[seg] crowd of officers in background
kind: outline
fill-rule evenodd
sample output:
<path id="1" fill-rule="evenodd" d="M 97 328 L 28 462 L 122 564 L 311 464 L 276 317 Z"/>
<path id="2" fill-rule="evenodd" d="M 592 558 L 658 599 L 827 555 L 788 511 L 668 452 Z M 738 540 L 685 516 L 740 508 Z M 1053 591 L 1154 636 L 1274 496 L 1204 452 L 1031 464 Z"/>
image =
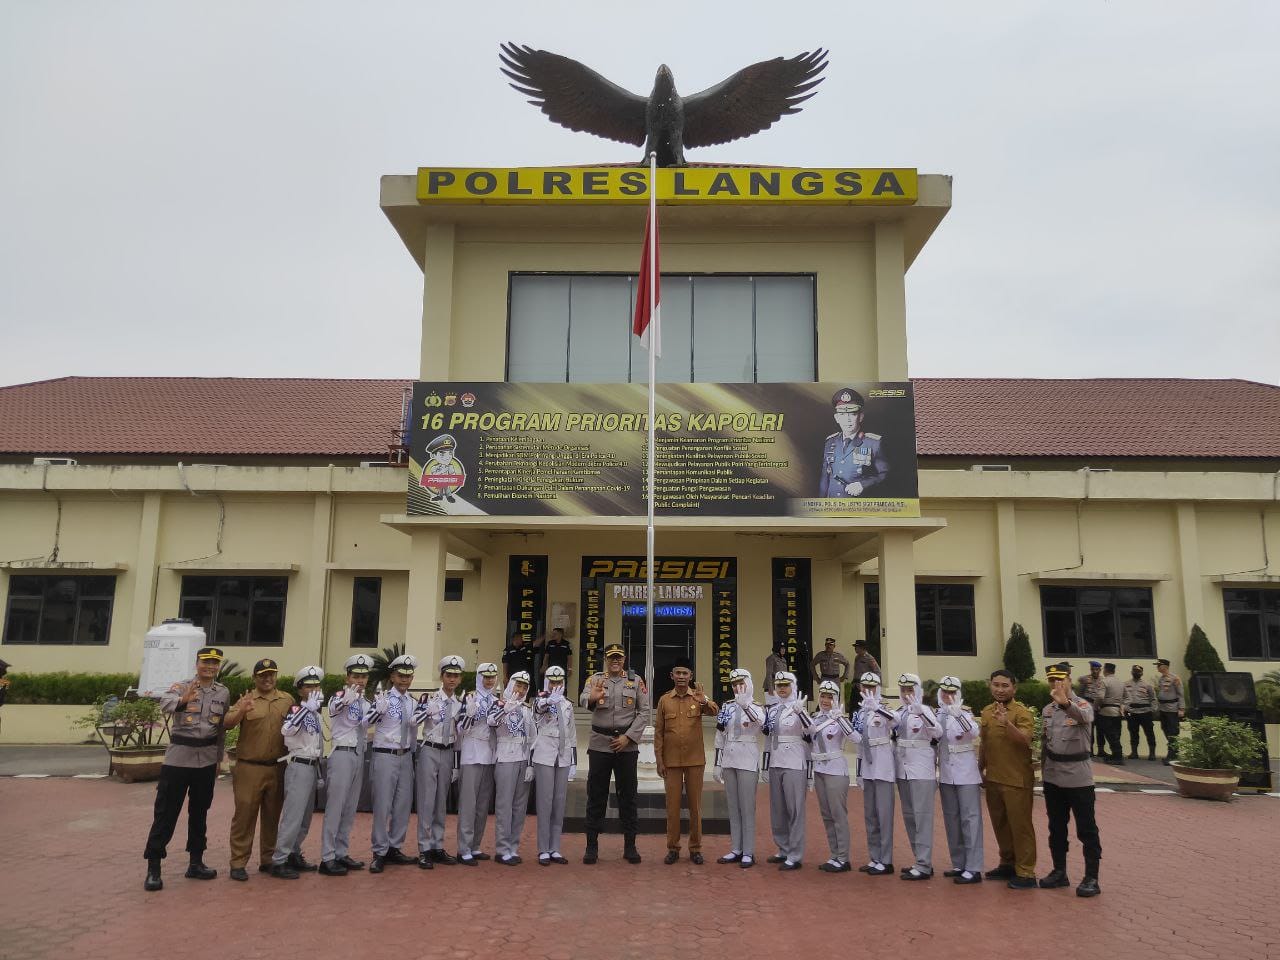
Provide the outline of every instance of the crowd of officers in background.
<path id="1" fill-rule="evenodd" d="M 1086 865 L 1078 896 L 1097 896 L 1101 847 L 1094 813 L 1093 742 L 1099 726 L 1114 760 L 1119 761 L 1119 720 L 1129 717 L 1132 749 L 1157 715 L 1172 736 L 1183 708 L 1180 682 L 1160 660 L 1160 682 L 1117 683 L 1113 664 L 1097 664 L 1073 687 L 1067 662 L 1046 669 L 1052 699 L 1042 712 L 1042 766 L 1053 870 L 1037 881 L 1033 809 L 1032 712 L 1014 699 L 1016 679 L 1004 669 L 990 675 L 991 702 L 977 717 L 964 705 L 960 679 L 941 677 L 933 703 L 926 703 L 921 678 L 908 672 L 898 676 L 898 706 L 887 706 L 875 658 L 859 643 L 854 666 L 873 667 L 857 674 L 852 705 L 845 710 L 842 681 L 851 666 L 830 640 L 814 662 L 820 692 L 813 712 L 787 668 L 767 674 L 764 703 L 755 701 L 752 674 L 740 667 L 729 675 L 733 698 L 718 706 L 693 679 L 692 664 L 681 659 L 670 670 L 674 686 L 653 709 L 657 766 L 667 788 L 668 865 L 681 855 L 681 795 L 688 797 L 690 860 L 702 864 L 700 800 L 705 761 L 701 717 L 716 717 L 713 779 L 724 785 L 729 808 L 730 848 L 718 863 L 754 867 L 756 783 L 767 782 L 774 853 L 765 860 L 786 872 L 803 867 L 806 792 L 816 792 L 831 857 L 818 868 L 831 874 L 852 871 L 847 804 L 851 781 L 861 787 L 868 861 L 857 869 L 870 876 L 893 875 L 895 805 L 899 805 L 913 860 L 896 874 L 907 882 L 932 879 L 935 796 L 940 798 L 951 866 L 943 875 L 961 885 L 1002 878 L 1012 889 L 1067 887 L 1067 828 L 1073 818 Z M 411 654 L 390 661 L 387 686 L 369 697 L 370 656 L 358 653 L 345 661 L 346 685 L 326 699 L 321 692 L 322 668 L 308 664 L 295 674 L 296 698 L 276 688 L 277 664 L 268 658 L 254 664 L 254 687 L 234 702 L 217 677 L 224 651 L 206 646 L 197 655 L 196 677 L 164 694 L 161 708 L 173 717 L 171 739 L 157 788 L 154 820 L 145 849 L 147 890 L 162 889 L 161 865 L 185 800 L 188 807 L 188 878 L 213 879 L 217 871 L 205 865 L 206 822 L 225 730 L 240 728 L 233 786 L 230 877 L 245 882 L 256 828 L 259 871 L 286 880 L 314 870 L 337 877 L 366 866 L 351 856 L 351 830 L 363 783 L 367 751 L 373 813 L 370 874 L 392 865 L 473 865 L 492 858 L 481 850 L 490 804 L 494 805 L 495 862 L 515 867 L 531 784 L 536 783 L 538 863 L 568 864 L 561 848 L 567 783 L 575 779 L 578 761 L 572 703 L 566 698 L 566 666 L 547 662 L 539 686 L 520 662 L 499 691 L 497 663 L 479 663 L 474 690 L 461 690 L 464 660 L 452 654 L 439 660 L 439 688 L 415 697 L 408 692 L 419 664 Z M 626 861 L 637 863 L 637 749 L 651 714 L 645 681 L 626 668 L 624 647 L 607 645 L 604 671 L 586 679 L 578 703 L 591 713 L 584 864 L 596 863 L 611 779 L 617 787 Z M 319 862 L 314 865 L 302 855 L 320 785 L 327 788 Z M 456 856 L 445 850 L 445 807 L 451 784 L 459 785 Z M 999 866 L 984 872 L 982 795 L 999 847 Z M 408 853 L 409 814 L 417 801 L 416 855 Z"/>

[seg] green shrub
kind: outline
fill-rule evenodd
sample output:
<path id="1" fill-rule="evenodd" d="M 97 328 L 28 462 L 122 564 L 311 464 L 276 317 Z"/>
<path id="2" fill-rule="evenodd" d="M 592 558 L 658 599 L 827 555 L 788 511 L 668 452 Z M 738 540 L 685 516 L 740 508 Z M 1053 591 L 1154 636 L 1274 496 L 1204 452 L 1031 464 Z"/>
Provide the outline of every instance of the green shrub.
<path id="1" fill-rule="evenodd" d="M 1257 694 L 1258 708 L 1262 711 L 1265 723 L 1280 723 L 1280 685 L 1269 683 L 1265 679 L 1256 683 L 1255 687 Z"/>
<path id="2" fill-rule="evenodd" d="M 976 715 L 993 701 L 990 691 L 989 681 L 985 680 L 964 680 L 962 684 L 962 697 L 964 702 Z"/>
<path id="3" fill-rule="evenodd" d="M 1020 624 L 1014 622 L 1004 649 L 1003 661 L 1004 667 L 1012 673 L 1019 682 L 1026 681 L 1036 676 L 1036 668 L 1027 633 Z"/>
<path id="4" fill-rule="evenodd" d="M 1051 701 L 1049 686 L 1039 679 L 1029 679 L 1017 685 L 1016 699 L 1021 702 L 1034 712 L 1039 713 Z"/>
<path id="5" fill-rule="evenodd" d="M 123 696 L 127 689 L 137 685 L 138 675 L 127 673 L 112 674 L 90 673 L 73 673 L 62 671 L 46 673 L 10 673 L 9 704 L 73 705 L 99 703 L 111 696 Z"/>
<path id="6" fill-rule="evenodd" d="M 1225 717 L 1207 717 L 1187 722 L 1184 732 L 1175 739 L 1177 762 L 1185 766 L 1203 769 L 1240 769 L 1246 771 L 1261 770 L 1260 757 L 1265 754 L 1266 746 L 1262 739 L 1247 725 L 1235 722 Z"/>
<path id="7" fill-rule="evenodd" d="M 86 713 L 74 721 L 74 726 L 88 729 L 100 736 L 111 738 L 110 746 L 122 749 L 138 749 L 153 745 L 158 739 L 164 728 L 164 718 L 158 701 L 148 698 L 115 701 L 108 706 L 106 702 L 107 698 L 103 697 Z M 107 726 L 108 730 L 98 730 L 102 726 Z"/>
<path id="8" fill-rule="evenodd" d="M 1225 668 L 1220 656 L 1198 624 L 1194 624 L 1192 628 L 1184 656 L 1184 662 L 1187 669 L 1191 674 L 1200 673 L 1225 672 Z"/>

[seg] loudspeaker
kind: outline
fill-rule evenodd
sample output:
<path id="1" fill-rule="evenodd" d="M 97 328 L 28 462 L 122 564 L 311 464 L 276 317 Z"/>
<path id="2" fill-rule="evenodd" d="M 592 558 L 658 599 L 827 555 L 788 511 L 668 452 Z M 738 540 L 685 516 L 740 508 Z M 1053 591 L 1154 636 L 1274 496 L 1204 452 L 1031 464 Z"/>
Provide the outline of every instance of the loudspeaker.
<path id="1" fill-rule="evenodd" d="M 1257 762 L 1263 772 L 1247 771 L 1241 774 L 1240 786 L 1261 789 L 1270 791 L 1272 787 L 1270 760 L 1266 746 L 1266 727 L 1261 709 L 1248 710 L 1232 708 L 1216 708 L 1210 707 L 1199 710 L 1199 717 L 1216 716 L 1226 717 L 1234 722 L 1249 726 L 1262 740 L 1263 746 L 1257 755 Z M 1249 677 L 1252 685 L 1252 677 L 1248 674 L 1208 674 L 1199 676 L 1219 677 L 1226 676 L 1232 677 L 1241 676 Z"/>
<path id="2" fill-rule="evenodd" d="M 1253 674 L 1245 672 L 1219 672 L 1215 673 L 1197 673 L 1192 675 L 1189 711 L 1202 711 L 1209 709 L 1236 711 L 1254 711 L 1257 705 Z"/>

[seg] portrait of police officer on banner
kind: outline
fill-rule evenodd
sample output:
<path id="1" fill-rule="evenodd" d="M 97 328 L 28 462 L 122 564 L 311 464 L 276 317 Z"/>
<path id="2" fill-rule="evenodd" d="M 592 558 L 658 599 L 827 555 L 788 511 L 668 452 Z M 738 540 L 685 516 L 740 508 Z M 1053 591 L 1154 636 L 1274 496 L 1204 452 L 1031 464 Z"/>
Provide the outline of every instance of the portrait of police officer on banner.
<path id="1" fill-rule="evenodd" d="M 466 470 L 456 456 L 457 442 L 453 436 L 446 433 L 435 437 L 427 444 L 426 451 L 430 458 L 423 467 L 420 486 L 427 490 L 428 500 L 435 502 L 443 500 L 451 504 L 456 502 L 455 495 L 466 482 Z"/>
<path id="2" fill-rule="evenodd" d="M 889 467 L 882 450 L 882 439 L 880 435 L 863 430 L 865 402 L 861 394 L 849 387 L 843 387 L 832 395 L 833 417 L 839 429 L 825 438 L 823 450 L 818 496 L 825 498 L 859 497 L 869 493 L 885 480 Z"/>

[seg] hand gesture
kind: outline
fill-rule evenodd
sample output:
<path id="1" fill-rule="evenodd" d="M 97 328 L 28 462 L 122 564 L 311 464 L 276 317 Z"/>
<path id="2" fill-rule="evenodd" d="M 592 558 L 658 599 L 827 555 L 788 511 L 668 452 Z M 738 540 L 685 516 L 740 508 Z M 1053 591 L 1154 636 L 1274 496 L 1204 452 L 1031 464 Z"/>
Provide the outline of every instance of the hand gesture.
<path id="1" fill-rule="evenodd" d="M 241 695 L 234 706 L 235 710 L 240 713 L 247 713 L 252 707 L 254 699 L 253 695 L 253 691 L 247 691 Z"/>
<path id="2" fill-rule="evenodd" d="M 740 706 L 745 708 L 751 703 L 750 699 L 745 690 L 734 695 L 735 702 Z"/>
<path id="3" fill-rule="evenodd" d="M 997 701 L 995 705 L 993 716 L 994 721 L 997 725 L 1002 727 L 1007 726 L 1008 716 L 1008 712 L 1004 703 Z"/>
<path id="4" fill-rule="evenodd" d="M 191 702 L 197 695 L 199 691 L 199 682 L 198 678 L 194 678 L 181 685 L 182 694 L 179 701 L 180 705 L 185 705 Z"/>
<path id="5" fill-rule="evenodd" d="M 1066 706 L 1070 699 L 1066 682 L 1059 681 L 1054 683 L 1051 689 L 1051 697 L 1054 702 L 1060 706 Z"/>
<path id="6" fill-rule="evenodd" d="M 385 713 L 388 708 L 388 699 L 386 691 L 380 691 L 375 695 L 374 702 L 374 708 L 380 713 Z"/>
<path id="7" fill-rule="evenodd" d="M 307 696 L 300 706 L 312 713 L 318 713 L 323 702 L 323 693 L 319 690 L 315 690 Z"/>
<path id="8" fill-rule="evenodd" d="M 700 704 L 704 704 L 707 702 L 707 698 L 700 682 L 694 682 L 691 687 L 693 699 Z"/>

